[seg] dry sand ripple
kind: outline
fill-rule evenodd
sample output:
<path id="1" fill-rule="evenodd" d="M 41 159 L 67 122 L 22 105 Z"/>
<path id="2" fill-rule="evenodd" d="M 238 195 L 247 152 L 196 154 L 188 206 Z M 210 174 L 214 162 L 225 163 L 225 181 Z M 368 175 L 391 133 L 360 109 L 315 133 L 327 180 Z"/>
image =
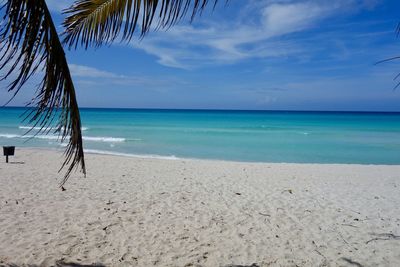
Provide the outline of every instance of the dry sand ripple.
<path id="1" fill-rule="evenodd" d="M 216 161 L 140 159 L 94 155 L 87 155 L 88 177 L 84 179 L 76 175 L 70 178 L 65 191 L 58 189 L 56 172 L 62 156 L 59 152 L 26 149 L 17 151 L 17 157 L 11 159 L 25 164 L 0 164 L 0 266 L 82 266 L 96 264 L 100 266 L 338 266 L 400 266 L 400 166 L 383 166 L 239 163 Z"/>

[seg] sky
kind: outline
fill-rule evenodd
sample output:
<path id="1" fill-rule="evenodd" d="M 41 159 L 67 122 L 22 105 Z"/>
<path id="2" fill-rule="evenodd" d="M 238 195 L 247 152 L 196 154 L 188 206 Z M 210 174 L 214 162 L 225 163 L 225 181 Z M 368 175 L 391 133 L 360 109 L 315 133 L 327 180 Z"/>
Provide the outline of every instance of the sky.
<path id="1" fill-rule="evenodd" d="M 137 35 L 130 43 L 117 43 L 99 48 L 68 50 L 67 56 L 77 92 L 80 107 L 138 108 L 207 109 L 283 110 L 400 111 L 400 89 L 393 90 L 397 82 L 392 79 L 400 72 L 400 60 L 376 65 L 378 61 L 400 54 L 400 40 L 395 31 L 399 21 L 400 0 L 230 0 L 227 5 L 221 0 L 213 11 L 211 6 L 191 23 L 189 17 L 168 30 L 151 31 L 142 41 Z M 57 26 L 61 24 L 63 18 L 62 11 L 74 1 L 47 0 Z M 22 105 L 33 96 L 35 82 L 31 80 L 10 105 L 17 106 Z M 11 95 L 4 90 L 5 83 L 1 81 L 0 102 L 6 102 Z"/>

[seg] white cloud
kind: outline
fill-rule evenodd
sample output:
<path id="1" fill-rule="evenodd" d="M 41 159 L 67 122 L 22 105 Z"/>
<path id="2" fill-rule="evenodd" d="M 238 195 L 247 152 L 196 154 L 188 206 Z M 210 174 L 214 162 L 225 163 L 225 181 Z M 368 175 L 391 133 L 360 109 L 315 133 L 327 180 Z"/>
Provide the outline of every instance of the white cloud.
<path id="1" fill-rule="evenodd" d="M 118 78 L 124 78 L 124 76 L 123 75 L 119 75 L 111 72 L 101 70 L 91 67 L 80 65 L 73 64 L 69 64 L 70 70 L 73 77 L 97 78 L 113 78 L 111 79 Z"/>
<path id="2" fill-rule="evenodd" d="M 311 2 L 302 2 L 304 3 L 282 4 L 275 4 L 268 6 L 262 11 L 263 19 L 265 30 L 269 32 L 269 34 L 274 35 L 281 35 L 302 30 L 312 26 L 314 22 L 321 18 L 325 17 L 332 12 L 331 8 L 328 6 L 323 6 L 315 4 Z"/>
<path id="3" fill-rule="evenodd" d="M 125 75 L 111 72 L 103 70 L 88 66 L 73 64 L 69 64 L 71 74 L 73 78 L 77 78 L 76 81 L 82 86 L 90 87 L 107 86 L 113 85 L 114 86 L 141 86 L 163 88 L 172 87 L 178 84 L 182 85 L 184 82 L 180 80 L 176 79 L 172 77 L 159 77 L 161 76 L 154 77 L 142 75 Z"/>
<path id="4" fill-rule="evenodd" d="M 280 38 L 286 35 L 315 27 L 321 21 L 339 13 L 350 12 L 364 8 L 372 8 L 377 4 L 377 0 L 339 0 L 335 1 L 307 0 L 300 1 L 286 0 L 260 1 L 249 1 L 238 18 L 236 22 L 228 21 L 213 21 L 201 26 L 186 25 L 182 26 L 177 25 L 166 31 L 152 33 L 139 43 L 131 44 L 135 48 L 143 50 L 147 53 L 156 56 L 160 64 L 171 67 L 188 69 L 203 65 L 232 63 L 251 58 L 263 58 L 288 56 L 304 52 L 303 48 L 294 40 Z"/>

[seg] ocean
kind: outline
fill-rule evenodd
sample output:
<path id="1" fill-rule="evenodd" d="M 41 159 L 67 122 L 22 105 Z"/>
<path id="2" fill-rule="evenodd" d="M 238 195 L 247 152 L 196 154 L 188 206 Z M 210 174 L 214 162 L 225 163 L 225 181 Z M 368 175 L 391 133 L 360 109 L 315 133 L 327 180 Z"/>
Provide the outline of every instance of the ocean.
<path id="1" fill-rule="evenodd" d="M 262 162 L 379 164 L 400 164 L 400 113 L 346 112 L 306 112 L 284 111 L 237 111 L 191 110 L 121 109 L 97 109 L 81 108 L 85 152 L 92 153 L 174 159 L 182 158 L 213 159 L 235 161 Z M 64 149 L 65 145 L 61 143 L 57 135 L 52 132 L 48 135 L 40 134 L 35 136 L 33 132 L 24 135 L 30 127 L 22 122 L 21 116 L 25 108 L 0 108 L 0 145 L 14 145 L 18 147 L 41 147 L 59 149 Z"/>

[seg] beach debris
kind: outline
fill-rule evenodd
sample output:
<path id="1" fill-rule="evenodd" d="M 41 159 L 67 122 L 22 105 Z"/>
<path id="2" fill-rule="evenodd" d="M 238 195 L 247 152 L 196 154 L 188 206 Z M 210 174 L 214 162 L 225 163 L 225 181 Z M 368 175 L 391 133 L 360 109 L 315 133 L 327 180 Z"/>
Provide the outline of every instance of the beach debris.
<path id="1" fill-rule="evenodd" d="M 288 193 L 293 194 L 293 190 L 291 189 L 286 189 L 288 190 L 283 190 L 282 193 L 286 192 L 290 192 Z"/>
<path id="2" fill-rule="evenodd" d="M 236 265 L 232 264 L 234 265 L 228 265 L 223 267 L 259 267 L 261 266 L 255 263 L 254 263 L 250 265 Z"/>
<path id="3" fill-rule="evenodd" d="M 370 240 L 366 242 L 366 244 L 370 243 L 370 242 L 382 240 L 384 241 L 385 240 L 400 240 L 400 236 L 392 234 L 393 233 L 383 233 L 381 234 L 372 234 L 376 236 L 377 236 L 377 237 Z"/>
<path id="4" fill-rule="evenodd" d="M 260 215 L 265 216 L 271 217 L 271 215 L 259 212 Z"/>
<path id="5" fill-rule="evenodd" d="M 359 227 L 351 224 L 345 224 L 345 223 L 341 225 L 346 226 L 357 228 Z"/>
<path id="6" fill-rule="evenodd" d="M 237 195 L 241 195 L 241 193 L 236 192 L 235 194 Z"/>
<path id="7" fill-rule="evenodd" d="M 63 187 L 65 186 L 61 186 L 62 191 L 66 191 L 67 190 Z"/>
<path id="8" fill-rule="evenodd" d="M 104 267 L 106 266 L 100 263 L 95 263 L 88 265 L 84 265 L 73 262 L 65 262 L 63 258 L 60 260 L 56 261 L 56 263 L 55 267 L 66 267 L 83 266 L 100 267 Z M 77 261 L 81 261 L 82 260 L 78 258 Z M 52 264 L 51 266 L 53 266 Z"/>
<path id="9" fill-rule="evenodd" d="M 343 257 L 341 259 L 352 265 L 359 267 L 363 267 L 363 265 L 358 262 L 355 261 L 349 258 Z"/>
<path id="10" fill-rule="evenodd" d="M 316 251 L 318 255 L 319 254 L 324 260 L 322 264 L 319 266 L 328 266 L 327 262 L 328 264 L 328 262 L 327 258 L 322 253 L 316 249 L 315 248 L 315 253 Z M 314 241 L 313 240 L 313 244 L 316 245 Z"/>

